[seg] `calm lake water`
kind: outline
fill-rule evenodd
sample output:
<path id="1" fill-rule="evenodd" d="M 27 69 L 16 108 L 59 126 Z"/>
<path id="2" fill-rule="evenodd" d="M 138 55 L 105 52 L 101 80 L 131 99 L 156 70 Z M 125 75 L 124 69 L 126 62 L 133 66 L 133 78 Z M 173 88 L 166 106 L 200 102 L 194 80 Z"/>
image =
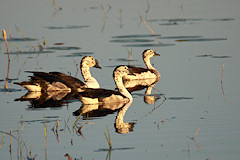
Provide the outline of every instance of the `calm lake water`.
<path id="1" fill-rule="evenodd" d="M 130 2 L 125 0 L 117 1 L 109 1 L 105 0 L 97 1 L 79 1 L 75 0 L 65 1 L 61 0 L 57 1 L 46 0 L 42 1 L 12 0 L 5 1 L 0 0 L 0 29 L 5 29 L 11 38 L 8 42 L 11 60 L 10 65 L 8 89 L 4 89 L 8 66 L 6 50 L 4 40 L 1 35 L 0 44 L 0 135 L 1 139 L 0 150 L 0 159 L 26 159 L 37 154 L 36 159 L 68 159 L 63 156 L 67 153 L 74 159 L 110 159 L 114 160 L 127 159 L 190 159 L 201 160 L 205 159 L 232 160 L 239 159 L 240 155 L 240 109 L 239 105 L 240 85 L 240 44 L 240 13 L 239 9 L 240 1 L 236 0 L 224 1 L 213 0 L 209 1 L 161 1 L 135 0 Z M 116 65 L 129 64 L 144 67 L 141 55 L 146 48 L 154 49 L 162 56 L 153 58 L 152 62 L 154 66 L 162 75 L 161 79 L 154 87 L 152 94 L 158 98 L 154 104 L 148 104 L 144 102 L 145 89 L 133 93 L 133 102 L 126 111 L 123 121 L 131 128 L 126 128 L 125 133 L 120 133 L 115 127 L 115 120 L 119 112 L 107 113 L 99 117 L 80 117 L 77 121 L 78 128 L 84 124 L 81 130 L 82 135 L 78 133 L 72 128 L 77 117 L 73 113 L 83 105 L 77 100 L 67 101 L 67 103 L 55 105 L 51 102 L 48 108 L 34 108 L 29 101 L 13 101 L 27 93 L 25 89 L 12 83 L 27 80 L 30 74 L 23 71 L 59 71 L 83 79 L 76 66 L 84 55 L 90 55 L 99 60 L 102 70 L 92 68 L 91 72 L 103 88 L 114 89 L 115 85 L 112 76 L 112 72 Z M 108 132 L 108 128 L 113 148 L 110 150 L 104 134 Z M 59 119 L 58 134 L 51 130 Z M 47 128 L 47 141 L 45 149 L 44 120 Z M 9 151 L 10 137 L 10 128 L 12 132 L 11 154 Z M 38 42 L 44 47 L 43 51 L 39 51 Z M 146 24 L 155 32 L 158 39 L 150 31 Z M 132 61 L 129 61 L 129 52 L 132 53 Z M 18 153 L 18 148 L 22 148 L 22 155 Z M 159 91 L 165 94 L 166 99 L 164 102 L 164 97 Z M 25 149 L 31 150 L 31 156 Z M 141 21 L 140 14 L 146 23 Z M 17 137 L 20 141 L 18 147 Z"/>

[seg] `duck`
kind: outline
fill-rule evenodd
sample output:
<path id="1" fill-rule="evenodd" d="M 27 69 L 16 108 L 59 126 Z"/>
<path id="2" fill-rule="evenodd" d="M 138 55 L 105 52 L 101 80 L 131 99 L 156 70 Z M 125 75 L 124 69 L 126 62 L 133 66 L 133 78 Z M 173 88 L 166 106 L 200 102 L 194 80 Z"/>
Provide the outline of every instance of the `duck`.
<path id="1" fill-rule="evenodd" d="M 79 91 L 78 98 L 83 104 L 90 104 L 99 103 L 104 104 L 116 102 L 120 102 L 127 103 L 133 100 L 133 98 L 131 94 L 128 91 L 123 84 L 123 77 L 126 75 L 131 75 L 132 73 L 130 69 L 126 66 L 120 65 L 115 68 L 113 72 L 113 78 L 118 90 L 118 91 L 106 89 L 98 88 L 100 89 L 92 88 L 85 88 L 84 91 L 80 92 Z"/>
<path id="2" fill-rule="evenodd" d="M 84 82 L 76 78 L 66 74 L 59 72 L 47 72 L 29 71 L 25 71 L 34 75 L 30 77 L 30 81 L 16 82 L 13 83 L 21 86 L 25 88 L 30 92 L 41 92 L 46 93 L 44 92 L 59 91 L 67 91 L 65 92 L 78 91 L 83 89 L 81 88 L 100 88 L 100 86 L 96 79 L 91 75 L 90 71 L 90 67 L 93 67 L 101 69 L 99 65 L 98 60 L 95 59 L 91 56 L 86 56 L 82 58 L 80 65 L 81 72 L 84 79 Z"/>
<path id="3" fill-rule="evenodd" d="M 160 56 L 160 54 L 157 54 L 157 53 L 150 49 L 147 49 L 143 51 L 142 56 L 144 62 L 147 68 L 137 67 L 132 66 L 128 65 L 128 69 L 129 67 L 134 75 L 127 75 L 123 77 L 123 81 L 137 80 L 148 79 L 155 79 L 159 78 L 160 80 L 161 75 L 151 64 L 150 59 L 155 56 Z"/>

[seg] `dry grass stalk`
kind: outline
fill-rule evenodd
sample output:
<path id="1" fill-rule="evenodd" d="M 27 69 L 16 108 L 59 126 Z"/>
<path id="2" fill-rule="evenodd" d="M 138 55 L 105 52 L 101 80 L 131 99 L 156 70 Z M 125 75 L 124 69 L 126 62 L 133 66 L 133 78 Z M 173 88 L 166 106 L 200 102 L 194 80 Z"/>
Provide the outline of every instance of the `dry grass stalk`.
<path id="1" fill-rule="evenodd" d="M 224 97 L 224 102 L 225 100 L 225 96 L 223 86 L 223 76 L 224 64 L 223 64 L 221 76 L 221 85 L 222 93 Z"/>
<path id="2" fill-rule="evenodd" d="M 44 128 L 45 142 L 45 160 L 47 160 L 47 128 L 45 120 L 45 115 L 44 117 Z"/>
<path id="3" fill-rule="evenodd" d="M 109 2 L 107 1 L 109 0 L 105 0 L 105 2 L 108 6 L 108 10 L 106 12 L 103 5 L 101 4 L 100 4 L 106 18 L 108 18 L 108 14 L 112 7 L 111 6 Z"/>
<path id="4" fill-rule="evenodd" d="M 161 94 L 163 95 L 164 99 L 167 99 L 164 93 L 163 93 L 159 90 L 154 87 L 152 88 L 157 91 Z"/>
<path id="5" fill-rule="evenodd" d="M 2 30 L 3 38 L 4 38 L 7 50 L 8 58 L 9 63 L 10 61 L 9 48 L 8 49 L 7 39 L 7 35 L 5 29 Z"/>
<path id="6" fill-rule="evenodd" d="M 77 70 L 75 76 L 76 77 L 79 71 L 79 69 L 78 65 L 74 59 L 72 58 L 73 61 L 75 65 Z"/>
<path id="7" fill-rule="evenodd" d="M 51 18 L 54 18 L 57 13 L 62 10 L 62 8 L 58 6 L 55 2 L 55 0 L 51 0 L 51 1 L 55 8 L 55 12 L 52 14 Z"/>
<path id="8" fill-rule="evenodd" d="M 194 139 L 195 139 L 195 138 L 198 133 L 200 129 L 201 128 L 198 128 L 195 133 L 193 137 L 191 138 Z"/>
<path id="9" fill-rule="evenodd" d="M 8 89 L 8 81 L 9 77 L 10 65 L 10 59 L 8 62 L 8 66 L 7 73 L 6 80 L 4 88 L 7 89 Z"/>
<path id="10" fill-rule="evenodd" d="M 39 51 L 43 51 L 44 49 L 44 47 L 39 43 L 40 42 L 36 40 L 36 41 L 38 45 Z"/>
<path id="11" fill-rule="evenodd" d="M 102 10 L 103 10 L 105 18 L 108 18 L 108 12 L 106 12 L 103 5 L 101 3 L 100 5 Z"/>
<path id="12" fill-rule="evenodd" d="M 119 10 L 120 14 L 120 19 L 119 17 L 120 23 L 120 28 L 122 29 L 123 28 L 123 24 L 122 13 L 122 9 Z"/>
<path id="13" fill-rule="evenodd" d="M 51 0 L 52 4 L 54 5 L 56 10 L 58 11 L 62 10 L 62 8 L 58 6 L 55 2 L 55 0 Z"/>
<path id="14" fill-rule="evenodd" d="M 3 38 L 4 38 L 7 50 L 8 58 L 8 67 L 6 80 L 4 89 L 5 88 L 6 90 L 8 87 L 8 82 L 10 67 L 10 58 L 8 45 L 7 40 L 7 35 L 5 29 L 2 30 Z"/>
<path id="15" fill-rule="evenodd" d="M 10 155 L 10 160 L 12 160 L 12 148 L 11 150 L 12 146 L 11 148 L 12 144 L 12 140 L 11 127 L 10 130 L 10 146 L 9 144 L 10 151 L 9 149 Z"/>
<path id="16" fill-rule="evenodd" d="M 73 160 L 71 156 L 67 153 L 64 155 L 64 157 L 68 157 L 68 160 Z"/>
<path id="17" fill-rule="evenodd" d="M 52 129 L 52 130 L 54 133 L 59 144 L 59 139 L 58 130 L 59 122 L 59 118 L 57 118 L 57 120 L 53 128 Z"/>
<path id="18" fill-rule="evenodd" d="M 78 128 L 77 133 L 82 136 L 84 140 L 86 140 L 81 130 L 83 127 L 85 123 L 85 120 L 82 125 L 79 127 L 76 126 L 77 130 Z"/>
<path id="19" fill-rule="evenodd" d="M 193 140 L 197 148 L 200 149 L 200 147 L 194 138 L 191 140 Z"/>
<path id="20" fill-rule="evenodd" d="M 141 20 L 147 27 L 156 38 L 157 39 L 159 43 L 161 43 L 159 39 L 155 33 L 147 23 L 140 14 L 140 18 Z"/>
<path id="21" fill-rule="evenodd" d="M 25 143 L 25 147 L 27 155 L 27 160 L 35 160 L 35 158 L 36 158 L 38 154 L 35 154 L 35 156 L 32 156 L 31 147 L 30 145 L 30 149 L 28 153 L 27 145 Z"/>
<path id="22" fill-rule="evenodd" d="M 10 156 L 10 160 L 12 160 L 12 146 L 11 148 L 12 144 L 12 131 L 10 127 L 10 143 L 9 148 Z"/>
<path id="23" fill-rule="evenodd" d="M 68 130 L 71 134 L 71 131 L 68 125 L 69 119 L 70 121 L 70 115 L 67 120 L 67 122 L 64 117 L 64 128 L 60 130 L 66 130 L 64 129 L 68 128 Z"/>
<path id="24" fill-rule="evenodd" d="M 72 126 L 74 126 L 72 127 L 76 126 L 78 119 L 81 117 L 82 113 L 77 117 L 77 119 L 75 121 Z"/>
<path id="25" fill-rule="evenodd" d="M 162 102 L 161 102 L 156 108 L 154 104 L 154 108 L 143 117 L 145 118 L 149 115 L 153 113 L 156 109 L 162 106 L 162 105 L 166 100 L 166 98 L 164 98 Z M 160 121 L 163 123 L 164 123 L 164 121 Z M 164 120 L 164 119 L 163 118 L 163 120 Z"/>
<path id="26" fill-rule="evenodd" d="M 79 128 L 77 125 L 77 123 L 74 123 L 75 126 L 73 126 L 73 129 L 75 129 L 77 135 L 78 135 L 82 136 L 84 140 L 86 140 L 81 130 L 83 127 L 85 123 L 85 120 Z M 72 142 L 71 141 L 71 143 L 72 143 Z"/>
<path id="27" fill-rule="evenodd" d="M 107 135 L 105 131 L 104 133 L 105 137 L 107 140 L 109 147 L 109 149 L 112 149 L 112 145 L 110 135 L 108 125 L 107 128 Z"/>
<path id="28" fill-rule="evenodd" d="M 2 148 L 3 142 L 5 136 L 5 132 L 4 130 L 3 134 L 0 146 L 0 150 Z"/>
<path id="29" fill-rule="evenodd" d="M 128 54 L 128 60 L 130 60 L 130 62 L 128 62 L 128 65 L 132 65 L 132 47 L 131 50 L 128 50 L 127 48 Z"/>
<path id="30" fill-rule="evenodd" d="M 24 40 L 30 47 L 31 45 L 31 48 L 35 48 L 35 46 L 34 46 L 28 42 L 21 32 L 20 33 L 20 29 L 16 26 L 17 31 L 18 33 Z"/>
<path id="31" fill-rule="evenodd" d="M 147 7 L 146 14 L 148 14 L 150 7 L 150 5 L 149 0 L 145 0 L 147 4 Z"/>
<path id="32" fill-rule="evenodd" d="M 74 123 L 73 121 L 72 127 L 73 125 L 72 130 L 73 128 L 73 133 L 74 135 L 74 130 L 76 130 L 76 134 L 79 135 L 81 135 L 82 136 L 84 140 L 86 140 L 81 131 L 81 130 L 83 127 L 85 123 L 85 120 L 80 127 L 78 127 L 77 122 L 81 116 L 83 114 L 81 113 L 77 118 L 75 121 Z"/>
<path id="33" fill-rule="evenodd" d="M 112 8 L 109 2 L 107 1 L 109 0 L 105 0 L 105 2 L 108 6 L 109 7 L 108 11 Z"/>
<path id="34" fill-rule="evenodd" d="M 21 136 L 25 125 L 25 121 L 23 121 L 23 117 L 21 115 L 21 122 L 22 126 L 20 131 L 19 128 L 19 123 L 17 128 L 18 134 L 17 140 L 18 142 L 18 153 L 17 154 L 19 160 L 19 158 L 22 159 L 22 145 L 21 147 L 22 141 L 24 144 L 23 140 L 20 141 Z"/>

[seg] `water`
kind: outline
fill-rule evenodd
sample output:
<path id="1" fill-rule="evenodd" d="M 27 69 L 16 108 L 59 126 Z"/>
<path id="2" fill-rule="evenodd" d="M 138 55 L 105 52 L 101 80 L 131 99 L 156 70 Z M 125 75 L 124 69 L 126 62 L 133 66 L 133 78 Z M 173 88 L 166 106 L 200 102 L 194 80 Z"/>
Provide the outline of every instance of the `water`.
<path id="1" fill-rule="evenodd" d="M 0 11 L 1 29 L 5 28 L 8 34 L 10 27 L 12 40 L 8 42 L 11 55 L 9 78 L 14 79 L 8 83 L 8 91 L 4 90 L 5 81 L 0 81 L 0 110 L 0 134 L 2 138 L 4 132 L 9 133 L 11 127 L 13 136 L 18 136 L 16 130 L 24 125 L 21 138 L 32 152 L 32 157 L 37 154 L 36 159 L 68 159 L 63 156 L 67 153 L 73 158 L 96 159 L 140 159 L 238 159 L 239 155 L 240 112 L 238 100 L 240 95 L 239 80 L 240 76 L 239 51 L 239 5 L 239 1 L 232 0 L 227 3 L 223 1 L 148 1 L 127 1 L 110 2 L 111 10 L 105 1 L 55 1 L 55 6 L 50 0 L 44 1 L 0 1 Z M 160 71 L 162 78 L 156 85 L 152 93 L 159 94 L 158 90 L 165 94 L 166 100 L 162 96 L 153 104 L 147 104 L 143 101 L 145 89 L 133 93 L 134 100 L 124 116 L 124 123 L 132 123 L 132 131 L 126 134 L 117 133 L 114 126 L 118 111 L 96 118 L 82 119 L 78 120 L 79 127 L 85 122 L 81 130 L 83 136 L 73 133 L 72 126 L 77 117 L 72 114 L 82 106 L 81 102 L 75 100 L 60 107 L 32 108 L 28 101 L 21 102 L 13 100 L 24 95 L 26 90 L 13 84 L 13 82 L 27 80 L 30 74 L 23 71 L 29 70 L 48 71 L 58 71 L 82 78 L 76 67 L 83 56 L 90 55 L 99 60 L 102 70 L 92 69 L 92 73 L 102 88 L 114 89 L 115 85 L 112 79 L 112 73 L 114 66 L 122 64 L 131 64 L 139 66 L 143 66 L 141 54 L 145 48 L 151 48 L 162 56 L 153 58 L 154 67 Z M 7 56 L 4 41 L 0 38 L 1 52 L 1 59 L 0 79 L 5 80 L 7 73 Z M 0 149 L 1 159 L 11 159 L 9 149 L 10 136 L 6 134 Z M 17 140 L 12 139 L 12 158 L 17 160 Z M 44 136 L 44 115 L 46 120 L 47 130 L 47 155 L 45 155 Z M 108 126 L 113 148 L 110 153 L 105 134 Z M 157 39 L 140 19 L 139 13 L 157 35 L 161 43 L 160 46 Z M 41 45 L 46 41 L 43 52 L 39 52 L 37 47 L 31 49 L 30 45 L 37 46 L 36 38 Z M 59 118 L 58 134 L 59 143 L 52 129 Z M 128 53 L 132 51 L 132 61 L 128 61 Z M 27 156 L 25 148 L 22 143 L 23 149 L 23 158 Z M 198 128 L 200 128 L 194 140 L 191 139 Z M 16 29 L 26 38 L 30 38 L 26 42 Z M 221 82 L 222 68 L 223 70 L 222 87 Z M 64 45 L 54 45 L 62 42 Z"/>

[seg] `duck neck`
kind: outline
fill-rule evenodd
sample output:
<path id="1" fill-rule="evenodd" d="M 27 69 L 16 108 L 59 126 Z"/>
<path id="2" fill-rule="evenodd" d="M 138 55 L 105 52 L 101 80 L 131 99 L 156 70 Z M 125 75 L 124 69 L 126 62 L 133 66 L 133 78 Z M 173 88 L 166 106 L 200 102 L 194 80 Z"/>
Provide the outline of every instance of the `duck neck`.
<path id="1" fill-rule="evenodd" d="M 83 77 L 85 81 L 90 80 L 88 79 L 92 78 L 92 76 L 90 72 L 90 67 L 87 65 L 81 64 L 81 72 Z"/>
<path id="2" fill-rule="evenodd" d="M 122 76 L 117 76 L 115 73 L 114 78 L 114 80 L 117 87 L 120 93 L 128 98 L 129 98 L 130 102 L 131 101 L 133 100 L 132 96 L 128 91 L 123 84 L 123 81 Z"/>
<path id="3" fill-rule="evenodd" d="M 150 58 L 148 57 L 146 57 L 143 59 L 145 64 L 148 69 L 157 70 L 151 65 Z"/>
<path id="4" fill-rule="evenodd" d="M 151 64 L 150 59 L 149 57 L 146 57 L 143 59 L 145 64 L 148 69 L 153 71 L 155 73 L 153 74 L 157 74 L 156 75 L 159 79 L 161 75 L 160 74 Z"/>

